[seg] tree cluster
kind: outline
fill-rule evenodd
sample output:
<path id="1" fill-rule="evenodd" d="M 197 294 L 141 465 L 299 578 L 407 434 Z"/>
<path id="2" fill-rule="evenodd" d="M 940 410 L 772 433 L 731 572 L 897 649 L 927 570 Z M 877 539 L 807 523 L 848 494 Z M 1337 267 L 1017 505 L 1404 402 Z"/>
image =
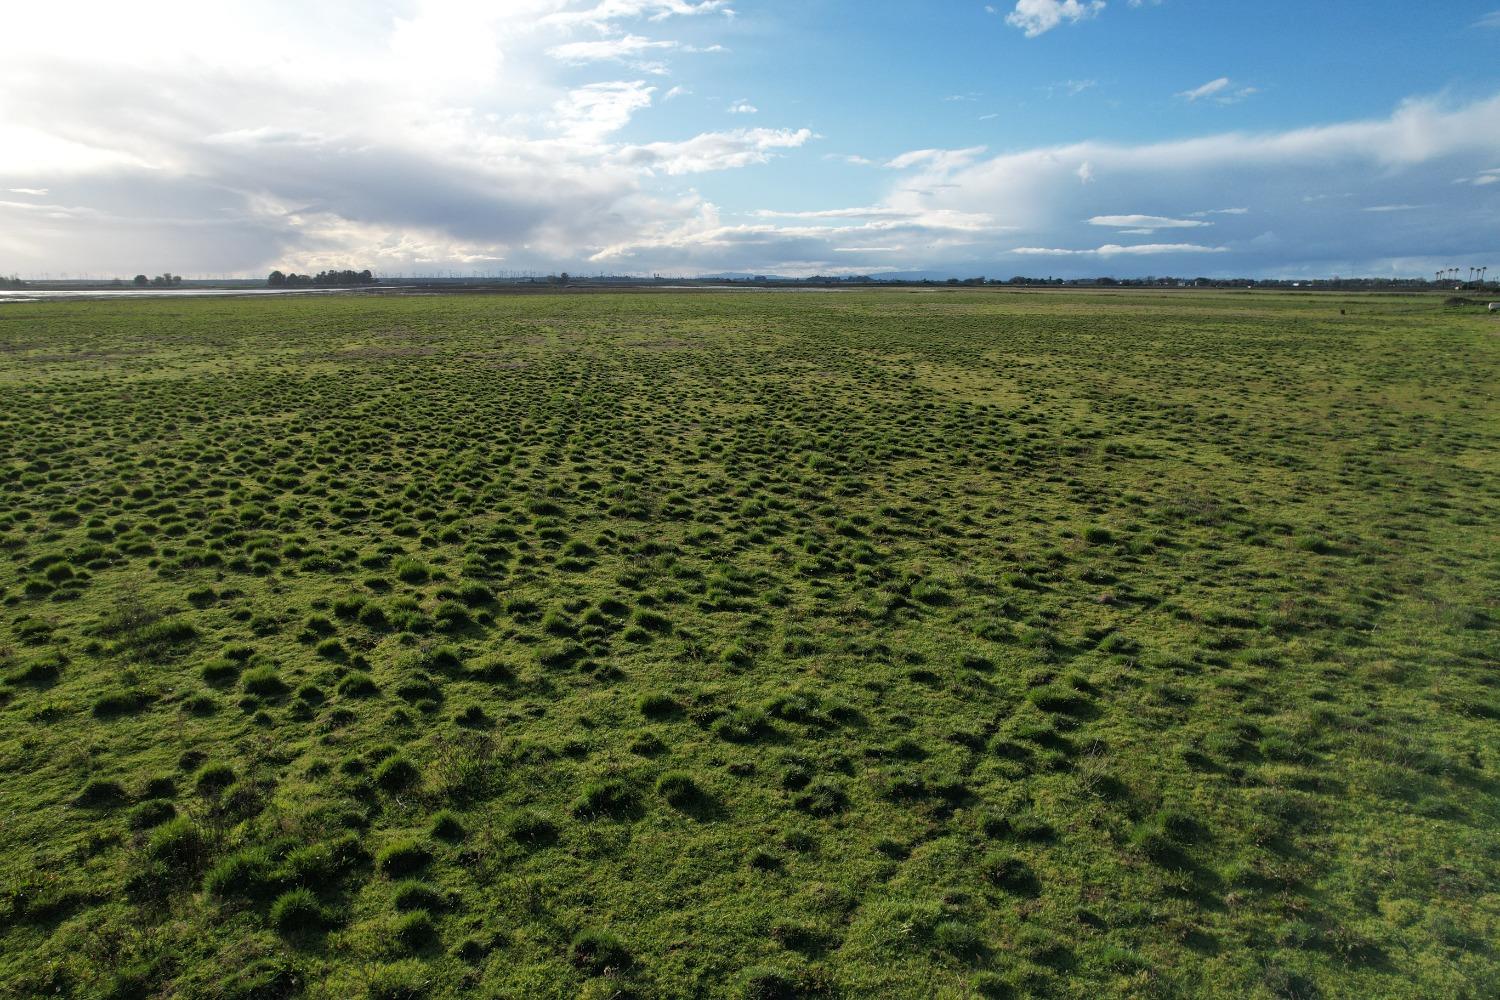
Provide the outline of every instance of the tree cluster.
<path id="1" fill-rule="evenodd" d="M 268 287 L 277 288 L 316 287 L 340 287 L 370 285 L 378 282 L 369 269 L 357 272 L 352 270 L 324 270 L 315 275 L 306 275 L 293 273 L 284 273 L 279 270 L 273 270 L 268 277 L 267 282 Z"/>
<path id="2" fill-rule="evenodd" d="M 147 287 L 164 288 L 179 287 L 182 283 L 183 279 L 181 275 L 175 275 L 170 272 L 166 272 L 158 276 L 149 278 L 144 274 L 139 274 L 134 277 L 133 282 L 134 287 L 143 288 Z"/>
<path id="3" fill-rule="evenodd" d="M 27 283 L 18 277 L 20 276 L 14 274 L 9 276 L 0 275 L 0 289 L 19 289 L 27 287 Z"/>

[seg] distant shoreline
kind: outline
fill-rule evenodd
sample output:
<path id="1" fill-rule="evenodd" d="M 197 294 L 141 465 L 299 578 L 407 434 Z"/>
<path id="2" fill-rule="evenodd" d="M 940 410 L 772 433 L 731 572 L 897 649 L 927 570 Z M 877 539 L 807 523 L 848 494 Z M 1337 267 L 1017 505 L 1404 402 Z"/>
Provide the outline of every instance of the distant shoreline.
<path id="1" fill-rule="evenodd" d="M 171 298 L 230 297 L 259 295 L 321 294 L 364 291 L 369 289 L 352 287 L 283 289 L 279 288 L 223 286 L 219 287 L 165 288 L 87 288 L 67 289 L 49 288 L 0 290 L 0 303 L 13 302 L 66 301 L 136 298 Z"/>

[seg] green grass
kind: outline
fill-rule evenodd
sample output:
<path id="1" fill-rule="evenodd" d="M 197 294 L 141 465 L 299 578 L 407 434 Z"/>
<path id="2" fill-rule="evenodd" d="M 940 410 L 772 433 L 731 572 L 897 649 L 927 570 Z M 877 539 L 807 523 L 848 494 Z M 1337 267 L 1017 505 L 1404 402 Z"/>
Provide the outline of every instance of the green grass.
<path id="1" fill-rule="evenodd" d="M 0 306 L 0 994 L 187 997 L 1475 997 L 1500 994 L 1500 562 L 1500 323 L 1423 297 L 887 291 L 824 293 L 52 302 Z"/>

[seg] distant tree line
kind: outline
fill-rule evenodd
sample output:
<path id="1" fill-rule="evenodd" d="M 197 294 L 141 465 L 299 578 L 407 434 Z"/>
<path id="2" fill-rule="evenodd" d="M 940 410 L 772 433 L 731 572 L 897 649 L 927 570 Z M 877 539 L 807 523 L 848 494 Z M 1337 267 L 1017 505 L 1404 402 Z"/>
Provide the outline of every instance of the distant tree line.
<path id="1" fill-rule="evenodd" d="M 14 275 L 7 276 L 0 275 L 0 289 L 18 289 L 27 287 L 27 283 L 18 277 L 20 276 Z"/>
<path id="2" fill-rule="evenodd" d="M 791 277 L 757 275 L 750 278 L 720 277 L 657 279 L 689 284 L 734 284 L 745 283 L 786 285 L 864 285 L 897 287 L 912 286 L 1002 286 L 1032 287 L 1043 286 L 1066 287 L 1150 287 L 1245 288 L 1334 291 L 1409 290 L 1415 291 L 1454 288 L 1456 279 L 1435 280 L 1424 278 L 1346 278 L 1274 279 L 1149 276 L 1142 278 L 1089 277 L 1077 278 L 1015 276 L 1008 279 L 982 277 L 934 279 L 858 275 Z M 1482 277 L 1466 283 L 1465 287 L 1483 290 L 1500 287 L 1496 282 L 1485 283 Z M 645 283 L 645 279 L 601 277 L 593 280 L 600 283 Z M 1484 269 L 1476 267 L 1475 272 L 1482 275 Z"/>
<path id="3" fill-rule="evenodd" d="M 274 270 L 268 275 L 267 286 L 274 288 L 323 287 L 340 287 L 370 285 L 378 282 L 369 269 L 361 271 L 347 270 L 324 270 L 315 275 L 306 275 L 294 273 L 284 273 L 279 270 Z"/>
<path id="4" fill-rule="evenodd" d="M 175 275 L 169 272 L 153 277 L 149 277 L 144 274 L 137 274 L 133 280 L 134 287 L 143 288 L 147 287 L 168 288 L 181 286 L 183 279 L 181 275 Z"/>

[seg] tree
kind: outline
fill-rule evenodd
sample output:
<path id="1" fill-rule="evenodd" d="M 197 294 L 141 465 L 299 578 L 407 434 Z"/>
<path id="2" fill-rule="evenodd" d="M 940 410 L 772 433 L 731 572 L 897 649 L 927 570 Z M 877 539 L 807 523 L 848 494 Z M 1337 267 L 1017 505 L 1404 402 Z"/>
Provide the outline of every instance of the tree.
<path id="1" fill-rule="evenodd" d="M 144 274 L 137 274 L 133 280 L 134 287 L 148 287 L 151 283 L 149 278 Z"/>
<path id="2" fill-rule="evenodd" d="M 357 271 L 351 270 L 325 270 L 312 275 L 274 270 L 268 275 L 267 286 L 274 288 L 339 287 L 379 284 L 379 280 L 369 269 Z"/>

